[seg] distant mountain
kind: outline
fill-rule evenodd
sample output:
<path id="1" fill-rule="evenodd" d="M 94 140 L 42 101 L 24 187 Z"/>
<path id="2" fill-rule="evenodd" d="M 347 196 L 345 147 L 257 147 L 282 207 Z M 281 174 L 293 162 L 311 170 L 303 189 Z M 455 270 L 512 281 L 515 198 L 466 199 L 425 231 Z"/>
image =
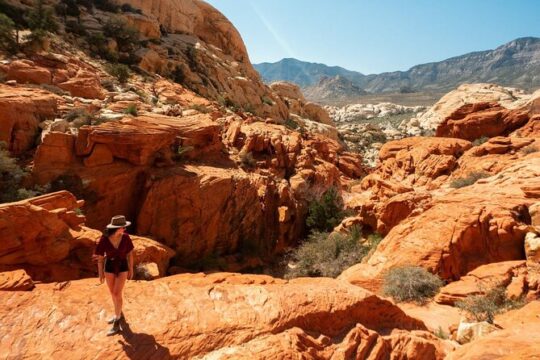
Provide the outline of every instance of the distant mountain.
<path id="1" fill-rule="evenodd" d="M 341 75 L 337 75 L 334 77 L 323 76 L 317 84 L 305 88 L 304 93 L 305 97 L 312 100 L 325 102 L 330 101 L 341 101 L 349 99 L 353 99 L 368 93 L 356 85 L 347 77 Z"/>
<path id="2" fill-rule="evenodd" d="M 414 66 L 410 70 L 367 75 L 337 67 L 329 67 L 322 64 L 315 64 L 303 62 L 295 59 L 285 59 L 273 64 L 264 63 L 255 66 L 266 82 L 281 80 L 294 82 L 303 87 L 317 84 L 323 76 L 334 77 L 339 75 L 349 79 L 356 86 L 371 93 L 381 93 L 419 91 L 445 92 L 463 83 L 486 82 L 532 90 L 540 87 L 540 38 L 527 37 L 514 40 L 493 50 L 474 52 L 442 61 Z"/>
<path id="3" fill-rule="evenodd" d="M 255 69 L 260 73 L 264 81 L 268 83 L 281 80 L 287 81 L 295 83 L 301 87 L 305 87 L 317 84 L 321 78 L 326 77 L 344 76 L 352 81 L 359 81 L 364 75 L 358 72 L 352 71 L 336 66 L 331 67 L 323 64 L 305 62 L 292 58 L 285 58 L 278 62 L 274 63 L 268 63 L 254 64 Z"/>

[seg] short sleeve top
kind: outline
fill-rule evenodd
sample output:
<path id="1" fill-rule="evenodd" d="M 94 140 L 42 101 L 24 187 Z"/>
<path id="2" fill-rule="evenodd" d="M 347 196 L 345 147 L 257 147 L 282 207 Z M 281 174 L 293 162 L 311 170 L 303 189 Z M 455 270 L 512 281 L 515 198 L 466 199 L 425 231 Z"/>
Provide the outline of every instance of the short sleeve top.
<path id="1" fill-rule="evenodd" d="M 127 233 L 124 233 L 117 248 L 115 248 L 111 242 L 108 237 L 103 235 L 100 239 L 96 247 L 95 252 L 96 255 L 105 256 L 110 259 L 118 258 L 122 260 L 127 259 L 127 256 L 134 248 L 133 242 Z"/>

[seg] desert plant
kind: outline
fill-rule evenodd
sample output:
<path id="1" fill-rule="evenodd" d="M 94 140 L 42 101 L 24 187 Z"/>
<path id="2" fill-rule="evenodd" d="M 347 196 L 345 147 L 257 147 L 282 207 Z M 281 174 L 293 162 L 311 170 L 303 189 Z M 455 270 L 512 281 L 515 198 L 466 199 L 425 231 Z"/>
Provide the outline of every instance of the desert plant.
<path id="1" fill-rule="evenodd" d="M 496 315 L 505 311 L 522 307 L 525 303 L 523 299 L 513 300 L 507 298 L 505 288 L 502 286 L 496 286 L 484 294 L 469 296 L 463 300 L 456 302 L 456 307 L 457 307 L 463 310 L 473 317 L 477 321 L 486 321 L 492 324 Z"/>
<path id="2" fill-rule="evenodd" d="M 120 7 L 112 1 L 110 0 L 93 0 L 93 5 L 97 8 L 104 11 L 111 12 L 116 12 L 118 11 Z"/>
<path id="3" fill-rule="evenodd" d="M 445 340 L 449 339 L 449 334 L 444 331 L 440 325 L 435 333 L 435 337 L 436 336 L 441 339 Z"/>
<path id="4" fill-rule="evenodd" d="M 0 49 L 9 53 L 16 53 L 18 48 L 16 34 L 15 24 L 9 17 L 4 14 L 0 13 Z"/>
<path id="5" fill-rule="evenodd" d="M 182 84 L 183 84 L 186 77 L 186 76 L 182 67 L 181 66 L 177 66 L 171 71 L 170 76 L 171 80 L 172 80 L 177 83 Z"/>
<path id="6" fill-rule="evenodd" d="M 318 200 L 314 200 L 309 204 L 308 215 L 306 221 L 306 225 L 310 231 L 325 232 L 332 231 L 343 219 L 347 215 L 343 208 L 343 201 L 335 187 L 330 187 Z"/>
<path id="7" fill-rule="evenodd" d="M 420 267 L 414 266 L 403 266 L 394 268 L 388 271 L 384 278 L 383 291 L 385 295 L 390 296 L 395 300 L 399 302 L 409 301 L 419 303 L 423 303 L 435 295 L 443 284 L 442 280 L 437 276 Z"/>
<path id="8" fill-rule="evenodd" d="M 46 36 L 48 32 L 56 32 L 58 29 L 58 24 L 53 14 L 53 10 L 51 8 L 43 6 L 43 0 L 36 0 L 34 5 L 28 13 L 26 20 L 31 31 L 31 33 L 28 37 L 28 40 L 33 41 L 40 41 Z"/>
<path id="9" fill-rule="evenodd" d="M 261 99 L 262 103 L 265 104 L 272 106 L 274 105 L 274 103 L 271 98 L 270 98 L 267 96 L 262 96 Z"/>
<path id="10" fill-rule="evenodd" d="M 525 155 L 526 155 L 537 152 L 539 151 L 538 147 L 534 145 L 530 145 L 521 149 L 521 152 Z"/>
<path id="11" fill-rule="evenodd" d="M 107 72 L 111 75 L 115 77 L 120 83 L 126 83 L 130 76 L 130 72 L 129 67 L 123 64 L 117 64 L 119 63 L 115 64 L 109 64 L 106 68 Z"/>
<path id="12" fill-rule="evenodd" d="M 289 118 L 287 120 L 286 118 L 284 125 L 288 128 L 293 130 L 297 130 L 299 127 L 299 125 L 293 120 Z"/>
<path id="13" fill-rule="evenodd" d="M 469 186 L 475 183 L 480 179 L 489 177 L 492 176 L 488 173 L 480 171 L 473 171 L 466 176 L 462 178 L 458 178 L 453 180 L 450 184 L 450 187 L 455 188 L 460 188 L 464 187 Z"/>
<path id="14" fill-rule="evenodd" d="M 80 15 L 80 10 L 76 1 L 77 0 L 61 0 L 60 2 L 55 5 L 55 10 L 57 14 L 57 15 L 62 16 L 65 20 L 67 16 L 79 17 Z"/>
<path id="15" fill-rule="evenodd" d="M 240 151 L 239 156 L 241 163 L 242 166 L 248 168 L 252 168 L 256 165 L 256 161 L 254 158 L 252 153 L 250 152 L 241 152 Z"/>
<path id="16" fill-rule="evenodd" d="M 189 108 L 205 114 L 211 112 L 211 108 L 210 110 L 207 106 L 199 104 L 195 104 L 193 105 Z"/>
<path id="17" fill-rule="evenodd" d="M 136 105 L 134 104 L 130 104 L 124 111 L 124 113 L 130 115 L 134 116 L 138 116 L 138 110 Z"/>
<path id="18" fill-rule="evenodd" d="M 107 21 L 103 27 L 103 32 L 105 37 L 114 38 L 117 43 L 119 51 L 126 52 L 131 52 L 136 50 L 139 46 L 139 34 L 137 30 L 131 26 L 124 20 L 116 16 L 111 18 Z"/>
<path id="19" fill-rule="evenodd" d="M 356 236 L 350 233 L 345 235 L 338 233 L 315 232 L 309 236 L 307 240 L 294 250 L 291 256 L 291 259 L 294 265 L 287 269 L 285 276 L 287 278 L 291 278 L 303 276 L 314 276 L 337 277 L 342 271 L 351 266 L 360 262 L 364 256 L 368 253 L 369 248 L 361 244 Z"/>
<path id="20" fill-rule="evenodd" d="M 94 116 L 87 111 L 86 109 L 82 108 L 76 108 L 69 111 L 65 114 L 63 118 L 67 121 L 71 123 L 76 123 L 74 124 L 79 126 L 79 127 L 83 125 L 90 125 L 94 119 Z"/>
<path id="21" fill-rule="evenodd" d="M 474 146 L 478 146 L 488 141 L 490 137 L 482 136 L 476 139 L 472 142 Z"/>
<path id="22" fill-rule="evenodd" d="M 148 270 L 146 266 L 146 263 L 140 263 L 135 266 L 134 273 L 134 275 L 135 279 L 140 280 L 147 280 L 145 281 L 153 280 L 153 276 L 152 275 Z"/>

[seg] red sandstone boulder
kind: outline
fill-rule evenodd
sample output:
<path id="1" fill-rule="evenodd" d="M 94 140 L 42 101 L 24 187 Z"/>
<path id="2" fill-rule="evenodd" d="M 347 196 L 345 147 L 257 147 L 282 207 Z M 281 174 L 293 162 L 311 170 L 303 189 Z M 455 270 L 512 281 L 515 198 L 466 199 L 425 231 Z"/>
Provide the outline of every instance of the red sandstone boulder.
<path id="1" fill-rule="evenodd" d="M 12 357 L 25 357 L 38 352 L 41 357 L 57 356 L 63 358 L 106 358 L 128 356 L 133 359 L 162 358 L 194 358 L 229 348 L 235 349 L 246 343 L 246 348 L 260 348 L 253 343 L 258 341 L 263 347 L 261 355 L 285 353 L 296 356 L 303 351 L 278 339 L 296 339 L 317 351 L 325 352 L 317 342 L 337 354 L 351 354 L 356 349 L 366 354 L 370 351 L 399 358 L 400 354 L 414 355 L 421 359 L 442 359 L 444 354 L 440 340 L 424 332 L 407 330 L 425 329 L 423 323 L 407 316 L 396 306 L 360 288 L 332 279 L 299 279 L 288 281 L 253 275 L 217 274 L 207 276 L 186 274 L 169 277 L 149 282 L 128 282 L 125 289 L 124 312 L 127 322 L 119 342 L 105 336 L 107 318 L 111 310 L 109 294 L 104 285 L 96 287 L 97 279 L 72 281 L 68 286 L 40 285 L 31 293 L 7 292 L 0 296 L 0 322 L 3 328 L 10 328 L 10 333 L 0 339 L 0 352 Z M 333 345 L 331 340 L 349 331 L 348 336 L 340 343 Z M 35 336 L 38 327 L 47 333 L 47 337 Z M 398 328 L 386 338 L 378 334 Z M 280 344 L 274 351 L 264 345 Z M 71 336 L 66 336 L 64 326 L 69 326 Z M 29 315 L 42 312 L 48 315 L 39 317 Z M 310 339 L 320 339 L 313 343 Z"/>
<path id="2" fill-rule="evenodd" d="M 94 73 L 84 70 L 79 70 L 75 76 L 64 82 L 58 83 L 58 87 L 69 92 L 73 96 L 74 96 L 92 99 L 104 99 L 105 97 L 103 89 L 102 89 L 99 76 Z"/>
<path id="3" fill-rule="evenodd" d="M 51 72 L 47 69 L 43 67 L 39 66 L 32 61 L 28 60 L 16 60 L 8 65 L 7 80 L 15 80 L 19 83 L 46 84 L 51 84 L 52 80 L 52 76 Z"/>
<path id="4" fill-rule="evenodd" d="M 483 136 L 491 137 L 507 135 L 527 123 L 529 119 L 528 113 L 528 109 L 518 110 L 509 110 L 495 103 L 476 103 L 464 105 L 455 111 L 440 124 L 437 126 L 436 135 L 442 137 L 453 137 L 460 138 L 472 141 Z"/>
<path id="5" fill-rule="evenodd" d="M 12 152 L 17 154 L 28 150 L 34 146 L 34 142 L 39 129 L 38 124 L 47 118 L 51 118 L 56 115 L 61 98 L 51 93 L 42 90 L 31 88 L 15 88 L 3 85 L 0 85 L 0 141 L 6 142 Z"/>
<path id="6" fill-rule="evenodd" d="M 0 291 L 22 291 L 31 290 L 34 288 L 34 284 L 32 280 L 28 274 L 22 268 L 17 270 L 0 272 Z"/>
<path id="7" fill-rule="evenodd" d="M 97 269 L 92 260 L 92 255 L 97 242 L 101 236 L 101 232 L 82 226 L 85 216 L 77 215 L 76 210 L 82 206 L 82 201 L 77 201 L 73 195 L 66 191 L 61 191 L 18 202 L 0 205 L 0 239 L 0 270 L 25 269 L 32 279 L 46 282 L 55 281 L 63 281 L 96 276 Z M 146 262 L 152 262 L 157 264 L 161 276 L 165 275 L 169 259 L 175 254 L 172 250 L 150 239 L 134 236 L 133 240 L 135 247 L 135 264 Z M 20 273 L 12 273 L 6 282 L 18 286 L 29 286 Z M 12 278 L 16 275 L 21 279 Z"/>

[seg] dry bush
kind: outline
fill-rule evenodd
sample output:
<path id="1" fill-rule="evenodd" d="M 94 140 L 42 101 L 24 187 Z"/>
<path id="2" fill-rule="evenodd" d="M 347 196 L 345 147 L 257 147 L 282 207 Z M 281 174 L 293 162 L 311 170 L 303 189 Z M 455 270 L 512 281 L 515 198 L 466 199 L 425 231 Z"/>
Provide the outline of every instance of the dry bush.
<path id="1" fill-rule="evenodd" d="M 420 267 L 414 266 L 405 266 L 391 269 L 386 275 L 384 279 L 383 292 L 385 295 L 390 296 L 395 300 L 399 302 L 409 302 L 424 303 L 435 295 L 443 284 L 442 280 L 437 276 Z"/>

